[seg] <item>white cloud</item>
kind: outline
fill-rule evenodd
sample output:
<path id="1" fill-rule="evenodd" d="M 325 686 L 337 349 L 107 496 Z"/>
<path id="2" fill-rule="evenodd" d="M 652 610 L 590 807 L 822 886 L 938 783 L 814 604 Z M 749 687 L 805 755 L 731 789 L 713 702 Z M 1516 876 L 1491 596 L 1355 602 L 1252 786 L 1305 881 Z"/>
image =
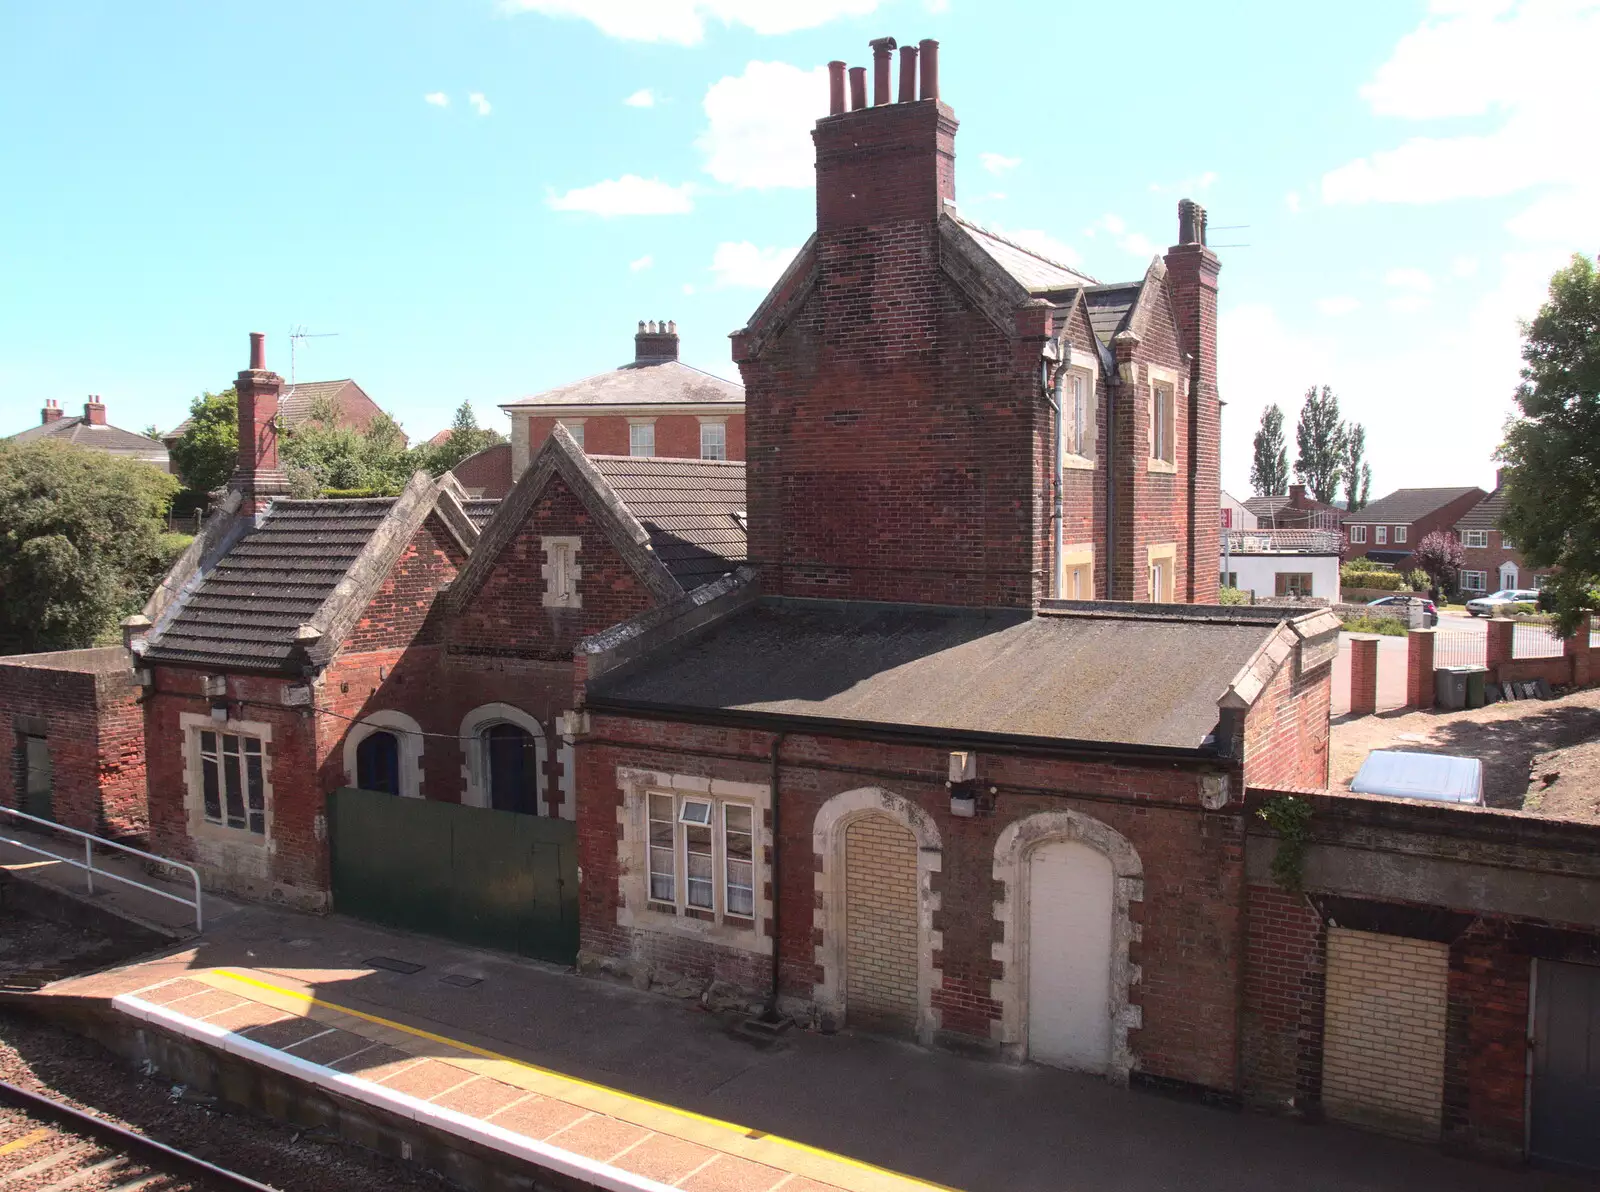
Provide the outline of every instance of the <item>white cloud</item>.
<path id="1" fill-rule="evenodd" d="M 480 117 L 489 115 L 492 110 L 491 105 L 482 92 L 472 92 L 468 98 L 468 102 Z"/>
<path id="2" fill-rule="evenodd" d="M 1421 269 L 1409 267 L 1390 268 L 1384 275 L 1385 284 L 1391 287 L 1418 293 L 1429 293 L 1434 290 L 1435 284 L 1431 276 Z"/>
<path id="3" fill-rule="evenodd" d="M 1288 210 L 1292 213 L 1296 213 L 1300 212 L 1302 205 L 1302 198 L 1298 191 L 1290 191 L 1285 196 L 1285 204 Z"/>
<path id="4" fill-rule="evenodd" d="M 652 254 L 647 254 L 630 262 L 628 268 L 633 272 L 638 272 L 652 267 L 654 262 Z"/>
<path id="5" fill-rule="evenodd" d="M 1015 168 L 1021 164 L 1022 159 L 1018 157 L 1007 156 L 996 152 L 984 152 L 979 155 L 982 166 L 989 172 L 997 175 Z"/>
<path id="6" fill-rule="evenodd" d="M 689 184 L 673 186 L 656 179 L 645 179 L 629 173 L 616 180 L 606 180 L 589 186 L 570 190 L 563 195 L 552 194 L 548 200 L 549 206 L 557 210 L 586 212 L 603 216 L 683 214 L 693 210 L 692 189 Z"/>
<path id="7" fill-rule="evenodd" d="M 716 181 L 739 188 L 807 187 L 814 184 L 814 150 L 809 131 L 818 117 L 826 114 L 827 74 L 825 66 L 807 71 L 785 63 L 751 61 L 741 75 L 724 77 L 709 88 L 703 102 L 709 125 L 695 143 L 705 156 L 705 169 Z"/>
<path id="8" fill-rule="evenodd" d="M 696 293 L 696 289 L 692 284 L 684 283 L 681 288 L 684 295 L 691 296 Z"/>
<path id="9" fill-rule="evenodd" d="M 710 267 L 718 288 L 738 287 L 767 290 L 775 283 L 793 259 L 798 249 L 794 247 L 776 248 L 761 248 L 748 241 L 720 243 L 715 249 Z"/>
<path id="10" fill-rule="evenodd" d="M 1340 295 L 1327 297 L 1317 301 L 1316 306 L 1319 312 L 1326 316 L 1333 317 L 1339 317 L 1353 312 L 1361 307 L 1361 302 L 1354 297 Z"/>
<path id="11" fill-rule="evenodd" d="M 1126 221 L 1118 215 L 1107 213 L 1085 230 L 1085 235 L 1092 238 L 1102 231 L 1108 234 L 1118 246 L 1131 254 L 1146 257 L 1154 255 L 1156 251 L 1155 245 L 1142 233 L 1128 231 Z"/>
<path id="12" fill-rule="evenodd" d="M 449 98 L 447 94 L 443 92 L 438 91 L 429 93 L 423 96 L 424 102 L 430 105 L 438 107 L 447 107 L 449 104 Z"/>
<path id="13" fill-rule="evenodd" d="M 1591 129 L 1600 123 L 1600 89 L 1593 81 L 1593 47 L 1600 43 L 1600 2 L 1581 0 L 1434 0 L 1430 13 L 1401 40 L 1361 93 L 1375 115 L 1414 121 L 1473 118 L 1479 126 L 1454 136 L 1417 136 L 1347 163 L 1323 176 L 1322 195 L 1330 203 L 1382 202 L 1428 204 L 1463 198 L 1500 197 L 1540 188 L 1545 191 L 1532 208 L 1511 220 L 1507 227 L 1519 238 L 1546 243 L 1594 234 L 1593 210 L 1600 205 L 1600 156 L 1582 150 L 1571 138 L 1573 129 Z"/>
<path id="14" fill-rule="evenodd" d="M 626 106 L 641 108 L 649 108 L 655 106 L 657 98 L 652 90 L 648 88 L 641 88 L 630 95 L 623 101 Z"/>
<path id="15" fill-rule="evenodd" d="M 774 0 L 501 0 L 501 8 L 508 12 L 535 12 L 550 16 L 587 19 L 603 33 L 618 39 L 693 45 L 704 39 L 707 23 L 714 20 L 726 25 L 741 25 L 760 35 L 781 34 L 819 26 L 841 17 L 865 15 L 874 11 L 881 0 L 810 0 L 806 3 L 778 2 Z"/>

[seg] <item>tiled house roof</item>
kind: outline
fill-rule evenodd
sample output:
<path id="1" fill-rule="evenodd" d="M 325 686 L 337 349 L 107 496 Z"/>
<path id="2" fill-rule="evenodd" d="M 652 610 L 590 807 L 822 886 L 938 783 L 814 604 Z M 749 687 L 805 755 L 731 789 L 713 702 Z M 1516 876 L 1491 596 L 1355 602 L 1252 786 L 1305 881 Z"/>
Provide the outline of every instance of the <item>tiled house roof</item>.
<path id="1" fill-rule="evenodd" d="M 744 401 L 743 387 L 675 360 L 656 361 L 632 361 L 618 368 L 534 395 L 503 403 L 501 408 L 509 411 L 534 407 L 597 407 L 688 404 L 738 404 Z"/>
<path id="2" fill-rule="evenodd" d="M 590 456 L 595 467 L 623 503 L 649 532 L 652 550 L 687 591 L 730 571 L 747 559 L 744 513 L 746 508 L 745 469 L 743 461 L 714 461 L 660 457 Z"/>
<path id="3" fill-rule="evenodd" d="M 1497 488 L 1494 492 L 1473 507 L 1456 522 L 1456 530 L 1499 530 L 1499 520 L 1506 510 L 1506 502 L 1502 490 Z"/>
<path id="4" fill-rule="evenodd" d="M 329 381 L 296 383 L 285 386 L 279 398 L 279 412 L 284 425 L 292 428 L 310 418 L 316 405 L 323 400 L 332 400 L 339 412 L 337 426 L 361 430 L 382 410 L 355 381 L 349 378 Z M 162 436 L 162 441 L 169 445 L 186 432 L 191 422 L 186 418 L 176 427 Z"/>
<path id="5" fill-rule="evenodd" d="M 77 446 L 142 460 L 164 469 L 168 468 L 168 450 L 161 441 L 106 424 L 93 424 L 78 416 L 64 416 L 54 421 L 37 425 L 9 437 L 9 441 L 20 444 L 46 440 L 70 443 Z"/>
<path id="6" fill-rule="evenodd" d="M 1475 491 L 1475 486 L 1444 488 L 1414 488 L 1400 489 L 1345 516 L 1345 521 L 1359 524 L 1410 524 Z"/>

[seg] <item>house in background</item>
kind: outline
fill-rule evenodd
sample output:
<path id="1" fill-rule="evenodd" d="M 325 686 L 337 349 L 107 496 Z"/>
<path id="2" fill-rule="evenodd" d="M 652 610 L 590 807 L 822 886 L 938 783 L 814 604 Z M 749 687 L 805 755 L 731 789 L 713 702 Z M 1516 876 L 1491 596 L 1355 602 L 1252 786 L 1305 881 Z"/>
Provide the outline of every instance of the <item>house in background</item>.
<path id="1" fill-rule="evenodd" d="M 1315 598 L 1335 602 L 1339 599 L 1342 537 L 1334 530 L 1256 528 L 1224 530 L 1223 585 L 1249 592 L 1258 600 L 1274 598 L 1297 599 Z"/>
<path id="2" fill-rule="evenodd" d="M 1404 563 L 1424 536 L 1436 530 L 1454 534 L 1458 520 L 1487 496 L 1478 486 L 1448 488 L 1414 488 L 1400 489 L 1345 516 L 1346 557 L 1366 557 L 1376 562 L 1398 565 Z"/>
<path id="3" fill-rule="evenodd" d="M 67 416 L 54 400 L 47 400 L 41 411 L 41 420 L 38 425 L 9 437 L 8 442 L 27 443 L 47 440 L 67 443 L 147 463 L 164 471 L 171 471 L 168 450 L 163 441 L 113 426 L 107 422 L 107 407 L 97 394 L 85 401 L 82 416 Z"/>
<path id="4" fill-rule="evenodd" d="M 680 362 L 679 337 L 674 321 L 640 322 L 635 337 L 635 359 L 615 369 L 539 394 L 502 404 L 512 421 L 510 465 L 512 483 L 521 477 L 557 424 L 564 426 L 579 447 L 592 454 L 741 461 L 745 456 L 744 390 L 741 386 Z"/>
<path id="5" fill-rule="evenodd" d="M 453 468 L 451 473 L 472 498 L 501 499 L 508 495 L 514 482 L 512 472 L 513 447 L 510 441 L 489 446 L 463 459 Z"/>
<path id="6" fill-rule="evenodd" d="M 1258 525 L 1257 515 L 1249 508 L 1247 502 L 1243 502 L 1224 491 L 1221 494 L 1221 515 L 1220 526 L 1225 531 L 1231 529 L 1255 529 Z"/>
<path id="7" fill-rule="evenodd" d="M 1245 500 L 1244 505 L 1257 518 L 1257 527 L 1293 529 L 1337 530 L 1347 514 L 1344 509 L 1308 496 L 1305 484 L 1291 484 L 1287 495 L 1256 496 Z"/>
<path id="8" fill-rule="evenodd" d="M 1506 506 L 1501 482 L 1503 473 L 1497 473 L 1497 486 L 1494 492 L 1470 508 L 1455 524 L 1455 530 L 1461 540 L 1463 561 L 1459 574 L 1459 586 L 1464 593 L 1480 594 L 1507 588 L 1539 588 L 1552 569 L 1535 569 L 1527 566 L 1516 546 L 1498 527 Z"/>
<path id="9" fill-rule="evenodd" d="M 374 418 L 384 412 L 355 381 L 347 378 L 338 380 L 294 383 L 285 386 L 280 398 L 278 410 L 282 428 L 290 430 L 310 419 L 317 409 L 330 403 L 335 413 L 335 426 L 363 432 Z M 190 420 L 186 419 L 161 437 L 169 449 L 188 429 Z"/>

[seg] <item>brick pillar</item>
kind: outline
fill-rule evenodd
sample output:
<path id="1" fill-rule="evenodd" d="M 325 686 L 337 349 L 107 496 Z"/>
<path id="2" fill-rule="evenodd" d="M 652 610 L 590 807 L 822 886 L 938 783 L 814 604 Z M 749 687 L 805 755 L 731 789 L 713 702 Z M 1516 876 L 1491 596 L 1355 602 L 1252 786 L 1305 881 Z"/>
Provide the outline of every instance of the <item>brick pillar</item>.
<path id="1" fill-rule="evenodd" d="M 1588 686 L 1592 680 L 1591 647 L 1591 616 L 1583 615 L 1573 636 L 1565 640 L 1564 651 L 1570 665 L 1570 680 L 1573 686 L 1580 687 Z"/>
<path id="2" fill-rule="evenodd" d="M 1406 704 L 1408 708 L 1427 709 L 1433 707 L 1435 702 L 1434 665 L 1435 628 L 1413 629 L 1408 636 L 1407 661 L 1407 691 Z"/>
<path id="3" fill-rule="evenodd" d="M 1351 709 L 1352 715 L 1366 715 L 1376 713 L 1379 639 L 1375 636 L 1360 635 L 1351 637 L 1351 677 L 1350 681 Z"/>
<path id="4" fill-rule="evenodd" d="M 1515 622 L 1508 619 L 1491 618 L 1487 623 L 1486 660 L 1489 682 L 1502 683 L 1500 668 L 1510 662 L 1513 656 L 1513 637 Z"/>

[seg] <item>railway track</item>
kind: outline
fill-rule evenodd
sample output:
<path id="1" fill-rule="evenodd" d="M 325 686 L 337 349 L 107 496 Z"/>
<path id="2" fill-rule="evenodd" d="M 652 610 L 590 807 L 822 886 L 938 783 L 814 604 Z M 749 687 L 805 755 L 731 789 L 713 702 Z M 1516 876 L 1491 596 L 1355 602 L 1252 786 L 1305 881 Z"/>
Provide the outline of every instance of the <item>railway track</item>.
<path id="1" fill-rule="evenodd" d="M 266 1185 L 27 1089 L 0 1080 L 0 1192 L 186 1192 L 276 1192 Z"/>

